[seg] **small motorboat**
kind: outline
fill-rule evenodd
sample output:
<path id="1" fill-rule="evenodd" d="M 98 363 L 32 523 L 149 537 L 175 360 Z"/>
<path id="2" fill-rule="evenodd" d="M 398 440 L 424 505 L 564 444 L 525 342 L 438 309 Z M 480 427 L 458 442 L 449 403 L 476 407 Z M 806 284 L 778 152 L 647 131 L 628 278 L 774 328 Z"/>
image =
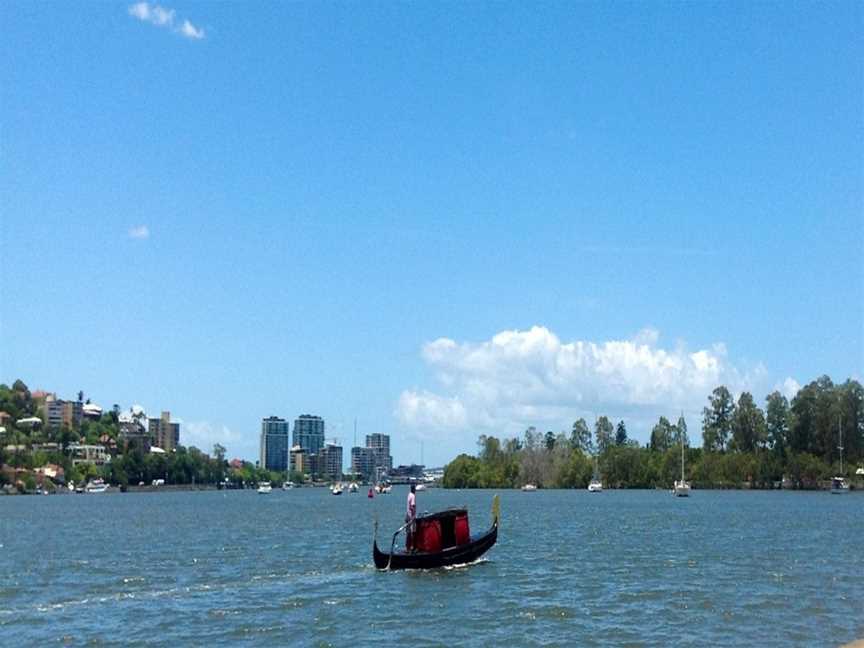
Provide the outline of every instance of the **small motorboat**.
<path id="1" fill-rule="evenodd" d="M 295 485 L 292 481 L 284 481 L 282 485 L 282 489 L 285 490 L 289 490 L 293 489 Z"/>
<path id="2" fill-rule="evenodd" d="M 488 531 L 472 537 L 470 533 L 467 508 L 452 508 L 439 512 L 418 516 L 414 522 L 413 545 L 412 549 L 396 550 L 396 544 L 399 534 L 406 531 L 410 523 L 403 525 L 393 535 L 389 553 L 381 551 L 377 544 L 377 519 L 375 523 L 375 533 L 373 537 L 373 560 L 377 569 L 430 569 L 471 563 L 478 559 L 495 544 L 497 538 L 500 513 L 500 503 L 497 495 L 493 498 L 492 513 L 492 526 Z"/>
<path id="3" fill-rule="evenodd" d="M 537 490 L 537 486 L 533 483 L 529 483 L 522 486 L 521 490 L 525 492 L 532 492 Z"/>
<path id="4" fill-rule="evenodd" d="M 588 492 L 595 493 L 599 493 L 603 492 L 603 486 L 601 481 L 597 478 L 592 478 L 589 483 L 587 488 Z"/>
<path id="5" fill-rule="evenodd" d="M 415 486 L 415 491 L 419 492 L 420 491 L 425 491 L 427 486 L 423 483 L 417 483 Z"/>
<path id="6" fill-rule="evenodd" d="M 272 491 L 272 487 L 270 482 L 260 482 L 256 491 L 260 494 L 270 494 Z"/>
<path id="7" fill-rule="evenodd" d="M 107 491 L 109 487 L 102 479 L 96 479 L 91 481 L 86 485 L 85 492 L 89 494 L 96 494 L 108 492 Z"/>
<path id="8" fill-rule="evenodd" d="M 358 493 L 359 491 L 359 487 L 357 483 L 355 482 L 351 482 L 349 486 L 349 493 Z"/>
<path id="9" fill-rule="evenodd" d="M 336 495 L 341 495 L 343 492 L 343 488 L 341 484 L 337 483 L 338 484 L 334 484 L 331 488 L 331 494 Z"/>

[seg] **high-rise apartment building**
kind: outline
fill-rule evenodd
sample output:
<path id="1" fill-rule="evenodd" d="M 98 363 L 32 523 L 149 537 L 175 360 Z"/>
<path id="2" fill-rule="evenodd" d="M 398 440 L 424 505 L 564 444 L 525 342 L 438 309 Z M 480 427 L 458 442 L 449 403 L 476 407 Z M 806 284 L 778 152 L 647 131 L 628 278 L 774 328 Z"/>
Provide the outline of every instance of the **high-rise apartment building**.
<path id="1" fill-rule="evenodd" d="M 284 472 L 289 469 L 289 455 L 290 451 L 289 434 L 290 423 L 284 419 L 274 416 L 262 419 L 260 442 L 260 466 L 270 471 Z"/>
<path id="2" fill-rule="evenodd" d="M 376 481 L 392 469 L 392 457 L 390 453 L 390 435 L 376 433 L 366 436 L 366 447 L 355 447 L 351 449 L 351 470 L 362 475 L 364 479 Z"/>
<path id="3" fill-rule="evenodd" d="M 366 435 L 366 446 L 374 451 L 376 455 L 375 465 L 378 472 L 387 472 L 391 470 L 393 465 L 392 458 L 390 454 L 390 439 L 389 435 L 379 433 L 375 433 L 370 435 Z"/>
<path id="4" fill-rule="evenodd" d="M 306 415 L 304 414 L 295 419 L 291 446 L 301 446 L 308 454 L 318 454 L 324 446 L 325 422 L 320 416 Z"/>
<path id="5" fill-rule="evenodd" d="M 375 466 L 376 452 L 372 448 L 364 447 L 353 447 L 351 450 L 351 472 L 362 475 L 364 480 L 372 480 L 376 477 L 375 472 Z"/>
<path id="6" fill-rule="evenodd" d="M 66 401 L 61 399 L 57 399 L 54 394 L 48 394 L 45 399 L 44 410 L 46 427 L 56 429 L 63 427 L 73 428 L 81 425 L 83 414 L 83 403 L 80 401 Z"/>
<path id="7" fill-rule="evenodd" d="M 179 444 L 179 424 L 170 422 L 170 412 L 162 410 L 160 418 L 148 418 L 148 432 L 153 443 L 158 447 L 168 452 L 174 450 Z"/>
<path id="8" fill-rule="evenodd" d="M 334 444 L 328 443 L 322 449 L 319 454 L 320 458 L 319 470 L 322 478 L 336 480 L 341 479 L 342 473 L 343 447 Z"/>

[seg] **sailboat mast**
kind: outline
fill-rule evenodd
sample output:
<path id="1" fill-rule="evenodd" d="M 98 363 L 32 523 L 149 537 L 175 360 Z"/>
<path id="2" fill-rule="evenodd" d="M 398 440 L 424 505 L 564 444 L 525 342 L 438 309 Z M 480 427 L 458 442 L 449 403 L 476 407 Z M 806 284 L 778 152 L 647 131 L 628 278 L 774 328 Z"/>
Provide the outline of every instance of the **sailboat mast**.
<path id="1" fill-rule="evenodd" d="M 838 428 L 839 446 L 838 446 L 840 453 L 840 471 L 841 477 L 843 474 L 843 452 L 842 429 L 842 415 L 838 415 Z"/>

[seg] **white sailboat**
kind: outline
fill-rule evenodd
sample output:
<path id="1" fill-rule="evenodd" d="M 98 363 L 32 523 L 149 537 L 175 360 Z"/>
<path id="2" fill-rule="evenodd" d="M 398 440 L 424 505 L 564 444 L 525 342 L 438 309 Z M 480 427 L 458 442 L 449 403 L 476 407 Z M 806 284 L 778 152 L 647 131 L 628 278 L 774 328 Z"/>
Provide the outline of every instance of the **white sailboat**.
<path id="1" fill-rule="evenodd" d="M 599 476 L 598 465 L 598 460 L 595 454 L 594 471 L 592 477 L 588 485 L 587 490 L 592 493 L 601 493 L 603 489 L 602 481 Z"/>
<path id="2" fill-rule="evenodd" d="M 840 475 L 832 478 L 831 489 L 831 494 L 848 494 L 850 491 L 850 486 L 848 481 L 844 475 L 843 477 L 843 462 L 842 427 L 842 418 L 838 420 L 838 433 L 839 443 L 838 448 L 840 452 Z"/>
<path id="3" fill-rule="evenodd" d="M 681 479 L 674 482 L 673 493 L 676 497 L 688 497 L 691 490 L 690 484 L 685 480 L 684 467 L 684 439 L 682 433 L 681 438 Z"/>

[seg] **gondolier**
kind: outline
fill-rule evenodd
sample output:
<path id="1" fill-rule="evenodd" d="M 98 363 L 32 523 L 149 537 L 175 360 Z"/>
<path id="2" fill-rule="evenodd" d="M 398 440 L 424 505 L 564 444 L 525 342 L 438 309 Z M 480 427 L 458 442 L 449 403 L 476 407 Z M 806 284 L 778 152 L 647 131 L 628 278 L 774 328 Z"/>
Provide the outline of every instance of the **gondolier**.
<path id="1" fill-rule="evenodd" d="M 411 551 L 414 547 L 414 535 L 416 524 L 416 489 L 415 484 L 411 483 L 407 499 L 405 522 L 406 524 L 406 550 Z"/>

